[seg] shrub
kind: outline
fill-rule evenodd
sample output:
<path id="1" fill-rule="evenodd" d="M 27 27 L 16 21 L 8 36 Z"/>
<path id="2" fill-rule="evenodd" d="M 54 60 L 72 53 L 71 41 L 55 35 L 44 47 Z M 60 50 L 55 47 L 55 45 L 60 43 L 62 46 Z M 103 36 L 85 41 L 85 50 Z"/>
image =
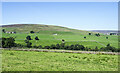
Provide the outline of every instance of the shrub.
<path id="1" fill-rule="evenodd" d="M 8 38 L 2 38 L 2 47 L 4 48 L 8 48 L 15 47 L 15 39 L 12 37 Z"/>
<path id="2" fill-rule="evenodd" d="M 35 40 L 39 40 L 39 39 L 36 35 Z"/>
<path id="3" fill-rule="evenodd" d="M 42 46 L 40 45 L 39 44 L 38 48 L 42 49 Z"/>
<path id="4" fill-rule="evenodd" d="M 86 36 L 83 38 L 86 39 Z"/>
<path id="5" fill-rule="evenodd" d="M 38 46 L 34 45 L 33 48 L 40 48 Z"/>
<path id="6" fill-rule="evenodd" d="M 109 44 L 107 44 L 107 47 L 111 45 Z"/>
<path id="7" fill-rule="evenodd" d="M 53 43 L 50 47 L 50 49 L 56 49 L 56 47 Z"/>
<path id="8" fill-rule="evenodd" d="M 60 45 L 58 44 L 56 44 L 56 49 L 60 49 Z"/>
<path id="9" fill-rule="evenodd" d="M 91 33 L 88 34 L 91 35 Z"/>
<path id="10" fill-rule="evenodd" d="M 34 31 L 30 31 L 30 33 L 34 33 Z"/>
<path id="11" fill-rule="evenodd" d="M 94 50 L 94 51 L 98 51 L 98 47 L 96 46 Z"/>
<path id="12" fill-rule="evenodd" d="M 67 50 L 70 50 L 71 49 L 70 46 L 66 45 L 68 46 L 65 46 L 66 51 Z"/>
<path id="13" fill-rule="evenodd" d="M 105 38 L 108 39 L 108 37 Z"/>
<path id="14" fill-rule="evenodd" d="M 81 45 L 78 47 L 82 50 L 85 50 L 85 47 L 82 45 Z"/>
<path id="15" fill-rule="evenodd" d="M 44 49 L 50 49 L 50 46 L 45 46 Z"/>
<path id="16" fill-rule="evenodd" d="M 106 50 L 104 51 L 109 51 L 116 52 L 117 51 L 115 47 L 109 46 L 108 46 L 104 48 Z"/>
<path id="17" fill-rule="evenodd" d="M 33 40 L 30 38 L 32 37 L 28 35 L 26 38 L 28 40 Z"/>
<path id="18" fill-rule="evenodd" d="M 77 44 L 74 46 L 74 50 L 80 50 L 80 46 L 81 45 Z"/>
<path id="19" fill-rule="evenodd" d="M 25 45 L 29 48 L 33 47 L 32 46 L 32 43 L 30 42 L 28 41 L 30 40 L 25 40 L 25 43 L 28 45 Z"/>
<path id="20" fill-rule="evenodd" d="M 110 46 L 110 44 L 106 44 L 108 45 L 105 47 L 100 48 L 100 51 L 109 51 L 114 52 L 118 52 L 118 49 L 114 47 Z"/>
<path id="21" fill-rule="evenodd" d="M 65 41 L 66 40 L 62 39 L 62 43 L 65 43 Z"/>
<path id="22" fill-rule="evenodd" d="M 99 36 L 101 35 L 98 33 L 94 35 Z"/>
<path id="23" fill-rule="evenodd" d="M 17 47 L 21 48 L 26 47 L 24 45 L 20 44 L 15 44 L 15 47 Z"/>
<path id="24" fill-rule="evenodd" d="M 70 45 L 70 50 L 74 50 L 74 45 Z"/>
<path id="25" fill-rule="evenodd" d="M 5 33 L 5 29 L 2 29 L 2 32 Z"/>
<path id="26" fill-rule="evenodd" d="M 28 42 L 27 45 L 28 49 L 29 48 L 33 47 L 31 45 L 33 44 L 30 42 Z"/>
<path id="27" fill-rule="evenodd" d="M 61 43 L 60 45 L 60 49 L 64 49 L 65 47 L 65 43 Z"/>

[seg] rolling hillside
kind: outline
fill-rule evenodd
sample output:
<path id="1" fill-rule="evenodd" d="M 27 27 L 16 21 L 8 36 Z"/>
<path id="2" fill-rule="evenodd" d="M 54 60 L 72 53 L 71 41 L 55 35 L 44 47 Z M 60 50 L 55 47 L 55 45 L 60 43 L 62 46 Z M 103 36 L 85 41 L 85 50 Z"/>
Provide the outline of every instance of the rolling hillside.
<path id="1" fill-rule="evenodd" d="M 2 33 L 2 36 L 0 37 L 14 37 L 16 41 L 14 42 L 22 44 L 26 45 L 25 44 L 24 40 L 26 39 L 26 36 L 30 35 L 33 40 L 31 40 L 33 47 L 35 45 L 39 46 L 37 45 L 40 45 L 45 46 L 59 43 L 59 44 L 63 42 L 60 40 L 64 39 L 66 43 L 66 45 L 76 44 L 80 44 L 85 46 L 86 47 L 91 48 L 95 48 L 97 46 L 98 48 L 105 47 L 108 43 L 117 48 L 118 48 L 118 36 L 114 35 L 110 36 L 111 35 L 105 35 L 101 33 L 100 34 L 101 36 L 99 37 L 95 36 L 95 32 L 91 32 L 92 34 L 93 35 L 89 35 L 89 32 L 91 31 L 87 31 L 72 29 L 65 27 L 58 26 L 48 25 L 32 24 L 17 24 L 13 25 L 6 25 L 2 26 L 2 29 L 5 29 L 5 31 L 13 32 L 14 30 L 16 33 L 17 34 Z M 37 35 L 40 40 L 38 41 L 36 41 L 35 38 Z M 34 31 L 36 33 L 31 34 L 30 31 Z M 106 39 L 107 36 L 110 39 Z M 84 38 L 85 36 L 86 38 L 86 39 Z M 53 35 L 56 34 L 58 35 Z"/>
<path id="2" fill-rule="evenodd" d="M 46 34 L 53 33 L 65 33 L 74 34 L 72 33 L 76 34 L 74 33 L 80 34 L 84 34 L 88 33 L 88 31 L 84 31 L 75 29 L 72 29 L 65 27 L 58 26 L 50 25 L 36 24 L 14 24 L 10 25 L 4 25 L 1 27 L 7 31 L 15 31 L 19 33 L 30 33 L 28 32 L 33 31 L 37 33 L 48 33 Z"/>

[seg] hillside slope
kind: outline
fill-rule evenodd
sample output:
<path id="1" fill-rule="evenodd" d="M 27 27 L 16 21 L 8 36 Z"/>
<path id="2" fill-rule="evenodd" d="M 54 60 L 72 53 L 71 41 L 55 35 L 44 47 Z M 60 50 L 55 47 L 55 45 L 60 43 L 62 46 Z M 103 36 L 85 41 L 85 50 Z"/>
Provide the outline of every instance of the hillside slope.
<path id="1" fill-rule="evenodd" d="M 118 48 L 118 36 L 116 35 L 103 35 L 101 32 L 99 37 L 96 36 L 94 32 L 92 32 L 92 35 L 89 35 L 89 31 L 85 31 L 73 29 L 68 28 L 59 26 L 48 25 L 34 24 L 16 24 L 14 25 L 8 25 L 2 26 L 2 29 L 5 29 L 5 31 L 11 32 L 15 31 L 16 33 L 17 34 L 2 33 L 0 37 L 0 38 L 4 37 L 8 38 L 6 37 L 13 37 L 15 38 L 15 42 L 21 44 L 26 45 L 26 43 L 24 42 L 27 36 L 30 35 L 32 39 L 32 40 L 29 41 L 32 42 L 32 46 L 36 45 L 38 46 L 40 45 L 45 46 L 49 46 L 53 44 L 59 44 L 63 42 L 60 40 L 64 39 L 66 44 L 67 45 L 76 44 L 80 44 L 86 46 L 84 47 L 92 48 L 96 48 L 97 45 L 98 48 L 105 47 L 108 43 L 117 48 Z M 37 35 L 40 40 L 39 40 L 36 42 L 35 38 Z M 34 31 L 36 33 L 32 34 L 30 33 L 30 31 Z M 108 37 L 108 39 L 105 38 Z M 53 34 L 58 34 L 56 35 Z M 85 37 L 87 38 L 84 38 Z"/>
<path id="2" fill-rule="evenodd" d="M 37 33 L 49 33 L 47 34 L 52 33 L 59 33 L 57 34 L 62 33 L 66 33 L 67 35 L 67 33 L 71 34 L 75 33 L 74 34 L 76 33 L 77 35 L 78 33 L 81 34 L 79 33 L 84 34 L 88 33 L 88 31 L 84 31 L 75 29 L 72 29 L 65 27 L 58 26 L 50 25 L 36 24 L 14 24 L 10 25 L 5 25 L 1 27 L 7 31 L 15 31 L 19 33 L 30 33 L 28 32 L 33 31 Z"/>

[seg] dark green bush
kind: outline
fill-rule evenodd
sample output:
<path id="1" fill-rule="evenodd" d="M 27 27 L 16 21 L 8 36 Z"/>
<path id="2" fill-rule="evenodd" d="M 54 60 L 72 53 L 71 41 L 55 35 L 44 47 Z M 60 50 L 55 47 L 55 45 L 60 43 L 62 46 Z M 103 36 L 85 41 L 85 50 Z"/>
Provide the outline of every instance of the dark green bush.
<path id="1" fill-rule="evenodd" d="M 28 40 L 33 40 L 30 38 L 32 37 L 28 35 L 26 38 Z"/>
<path id="2" fill-rule="evenodd" d="M 15 47 L 15 39 L 12 37 L 8 38 L 2 38 L 2 47 L 4 48 L 8 48 Z"/>

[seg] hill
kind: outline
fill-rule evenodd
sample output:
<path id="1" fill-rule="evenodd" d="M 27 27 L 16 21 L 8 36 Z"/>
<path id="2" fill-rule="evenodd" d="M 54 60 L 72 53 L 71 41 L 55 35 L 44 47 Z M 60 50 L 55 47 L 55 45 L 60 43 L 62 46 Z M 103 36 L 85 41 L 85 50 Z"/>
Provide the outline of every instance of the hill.
<path id="1" fill-rule="evenodd" d="M 51 25 L 37 24 L 14 24 L 10 25 L 2 25 L 2 28 L 6 30 L 7 31 L 12 31 L 10 32 L 15 31 L 19 33 L 30 33 L 28 32 L 33 31 L 37 33 L 48 33 L 46 34 L 55 33 L 59 33 L 57 34 L 61 33 L 70 34 L 76 34 L 74 33 L 79 34 L 85 34 L 89 32 L 89 31 L 78 30 L 76 29 L 71 29 L 66 27 L 58 26 Z"/>
<path id="2" fill-rule="evenodd" d="M 86 46 L 84 47 L 92 48 L 96 48 L 96 46 L 99 48 L 104 47 L 108 44 L 112 44 L 110 45 L 113 46 L 117 48 L 118 48 L 118 36 L 116 35 L 105 35 L 101 33 L 99 37 L 95 35 L 95 32 L 90 32 L 93 34 L 89 35 L 89 32 L 91 31 L 86 31 L 74 29 L 71 29 L 66 27 L 56 26 L 50 25 L 34 24 L 15 24 L 11 25 L 6 25 L 2 26 L 2 29 L 5 29 L 5 31 L 12 32 L 16 31 L 16 34 L 2 33 L 0 37 L 13 37 L 15 38 L 15 42 L 18 43 L 25 45 L 26 45 L 25 40 L 28 35 L 30 35 L 32 39 L 32 40 L 29 41 L 32 42 L 32 46 L 36 45 L 39 46 L 39 45 L 44 46 L 49 46 L 53 44 L 59 44 L 63 42 L 60 40 L 64 39 L 65 40 L 65 44 L 67 45 L 76 44 L 80 44 Z M 36 41 L 35 38 L 37 35 L 40 40 Z M 32 34 L 30 33 L 30 31 L 34 31 L 36 33 Z M 105 38 L 108 37 L 108 39 Z M 56 34 L 58 35 L 53 35 Z M 84 38 L 85 37 L 87 38 Z"/>

